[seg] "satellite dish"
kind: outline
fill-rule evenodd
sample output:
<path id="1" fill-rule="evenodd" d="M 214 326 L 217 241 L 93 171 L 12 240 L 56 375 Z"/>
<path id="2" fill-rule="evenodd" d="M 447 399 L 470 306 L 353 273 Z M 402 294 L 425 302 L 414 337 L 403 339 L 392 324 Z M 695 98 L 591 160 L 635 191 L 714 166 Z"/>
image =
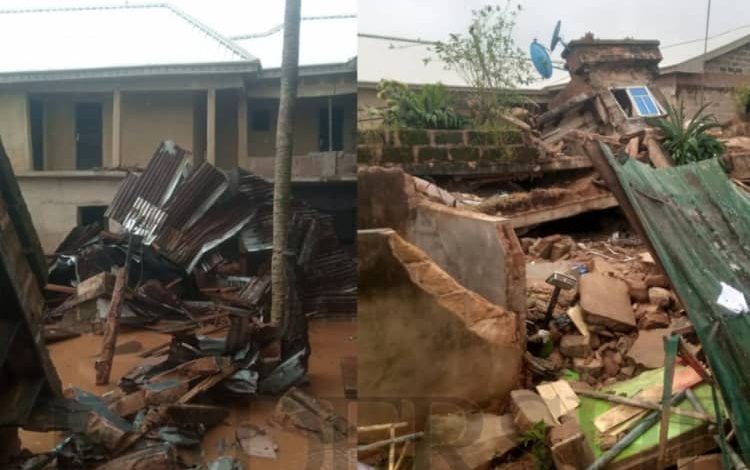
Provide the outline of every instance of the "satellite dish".
<path id="1" fill-rule="evenodd" d="M 561 43 L 566 49 L 567 46 L 560 35 L 561 24 L 561 20 L 558 20 L 554 29 L 551 41 L 550 50 L 554 51 L 558 43 Z"/>
<path id="2" fill-rule="evenodd" d="M 542 78 L 547 79 L 551 77 L 553 72 L 553 65 L 550 56 L 545 47 L 534 39 L 530 46 L 530 52 L 531 60 L 535 68 Z"/>

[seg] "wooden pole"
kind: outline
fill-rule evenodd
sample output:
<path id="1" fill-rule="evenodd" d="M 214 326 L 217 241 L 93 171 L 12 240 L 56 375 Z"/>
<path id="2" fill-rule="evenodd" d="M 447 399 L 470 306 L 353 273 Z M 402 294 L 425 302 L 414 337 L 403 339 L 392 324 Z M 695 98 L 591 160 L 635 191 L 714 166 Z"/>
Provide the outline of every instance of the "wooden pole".
<path id="1" fill-rule="evenodd" d="M 653 410 L 662 410 L 661 406 L 657 403 L 645 400 L 634 398 L 629 398 L 616 395 L 578 388 L 573 388 L 576 394 L 609 401 L 610 402 L 622 404 L 635 407 Z M 693 418 L 708 422 L 715 423 L 715 418 L 705 412 L 686 410 L 674 407 L 670 408 L 672 414 Z"/>
<path id="2" fill-rule="evenodd" d="M 100 356 L 95 364 L 96 378 L 96 385 L 108 385 L 119 327 L 119 321 L 120 313 L 127 276 L 127 259 L 126 266 L 117 268 L 115 284 L 107 318 Z"/>

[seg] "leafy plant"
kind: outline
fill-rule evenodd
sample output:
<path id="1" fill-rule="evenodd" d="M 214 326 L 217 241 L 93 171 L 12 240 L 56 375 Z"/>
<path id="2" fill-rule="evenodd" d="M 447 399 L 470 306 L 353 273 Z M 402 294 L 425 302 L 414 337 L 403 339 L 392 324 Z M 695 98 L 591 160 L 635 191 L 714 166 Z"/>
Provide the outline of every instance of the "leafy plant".
<path id="1" fill-rule="evenodd" d="M 465 122 L 464 118 L 453 108 L 450 95 L 442 84 L 428 84 L 417 90 L 410 89 L 407 85 L 394 81 L 382 80 L 377 87 L 378 97 L 387 104 L 383 109 L 372 108 L 371 113 L 384 119 L 385 126 L 427 129 L 461 129 Z"/>
<path id="2" fill-rule="evenodd" d="M 749 114 L 750 110 L 750 86 L 745 85 L 737 88 L 734 93 L 738 108 L 738 114 L 743 115 Z"/>
<path id="3" fill-rule="evenodd" d="M 512 6 L 509 0 L 505 5 L 486 6 L 480 9 L 472 11 L 472 20 L 467 34 L 451 34 L 447 41 L 437 43 L 431 48 L 439 58 L 448 67 L 455 70 L 474 90 L 470 106 L 475 127 L 485 127 L 499 121 L 504 109 L 521 101 L 516 91 L 517 87 L 531 82 L 533 77 L 530 64 L 524 51 L 515 45 L 512 34 L 521 5 Z"/>
<path id="4" fill-rule="evenodd" d="M 547 426 L 544 421 L 539 421 L 520 435 L 520 446 L 530 452 L 534 457 L 536 461 L 536 468 L 539 470 L 551 470 L 553 467 L 553 463 L 550 449 L 546 444 L 546 436 Z"/>
<path id="5" fill-rule="evenodd" d="M 690 120 L 685 117 L 684 103 L 681 101 L 678 106 L 666 105 L 667 117 L 648 121 L 663 132 L 665 137 L 662 144 L 665 150 L 670 153 L 675 164 L 680 165 L 712 158 L 721 155 L 724 150 L 723 144 L 715 137 L 707 132 L 711 129 L 721 127 L 712 114 L 703 114 L 708 104 L 699 108 Z"/>

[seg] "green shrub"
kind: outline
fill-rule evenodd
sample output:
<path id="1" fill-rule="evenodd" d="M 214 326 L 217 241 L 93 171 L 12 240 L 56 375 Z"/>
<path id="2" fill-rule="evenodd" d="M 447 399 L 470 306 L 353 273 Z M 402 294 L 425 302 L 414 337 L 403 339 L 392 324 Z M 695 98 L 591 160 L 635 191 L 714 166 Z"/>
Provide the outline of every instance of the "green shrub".
<path id="1" fill-rule="evenodd" d="M 680 165 L 712 158 L 721 155 L 724 150 L 723 144 L 715 137 L 707 133 L 709 129 L 721 127 L 712 114 L 703 114 L 708 104 L 701 107 L 689 120 L 685 118 L 684 105 L 681 101 L 678 107 L 667 104 L 667 117 L 648 121 L 663 132 L 664 136 L 663 147 L 671 155 L 675 165 Z"/>
<path id="2" fill-rule="evenodd" d="M 734 93 L 737 104 L 737 108 L 738 114 L 743 115 L 750 114 L 750 86 L 742 86 L 736 89 Z"/>
<path id="3" fill-rule="evenodd" d="M 387 104 L 383 109 L 370 108 L 371 114 L 382 118 L 386 126 L 396 128 L 435 129 L 459 129 L 464 126 L 464 118 L 458 114 L 452 105 L 449 93 L 442 84 L 432 84 L 426 85 L 415 91 L 410 89 L 404 84 L 393 81 L 383 80 L 377 85 L 378 97 Z"/>

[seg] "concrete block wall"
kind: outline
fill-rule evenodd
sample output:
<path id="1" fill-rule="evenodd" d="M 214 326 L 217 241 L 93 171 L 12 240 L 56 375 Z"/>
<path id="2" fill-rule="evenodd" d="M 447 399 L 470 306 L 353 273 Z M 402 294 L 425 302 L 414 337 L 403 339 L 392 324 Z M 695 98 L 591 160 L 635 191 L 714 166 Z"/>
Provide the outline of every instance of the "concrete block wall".
<path id="1" fill-rule="evenodd" d="M 736 74 L 745 74 L 750 75 L 750 44 L 748 44 L 706 62 L 705 67 L 705 72 Z"/>
<path id="2" fill-rule="evenodd" d="M 439 266 L 463 286 L 479 294 L 496 305 L 503 306 L 521 315 L 526 312 L 525 283 L 525 264 L 522 250 L 509 219 L 456 209 L 427 201 L 417 195 L 412 177 L 397 168 L 369 167 L 358 172 L 357 209 L 358 229 L 392 228 L 406 240 L 421 249 Z"/>
<path id="3" fill-rule="evenodd" d="M 538 150 L 524 142 L 523 134 L 514 130 L 493 131 L 408 129 L 392 130 L 382 129 L 360 130 L 357 152 L 359 164 L 370 165 L 387 165 L 391 164 L 414 165 L 450 164 L 461 165 L 488 165 L 509 162 L 534 160 L 539 157 Z"/>

